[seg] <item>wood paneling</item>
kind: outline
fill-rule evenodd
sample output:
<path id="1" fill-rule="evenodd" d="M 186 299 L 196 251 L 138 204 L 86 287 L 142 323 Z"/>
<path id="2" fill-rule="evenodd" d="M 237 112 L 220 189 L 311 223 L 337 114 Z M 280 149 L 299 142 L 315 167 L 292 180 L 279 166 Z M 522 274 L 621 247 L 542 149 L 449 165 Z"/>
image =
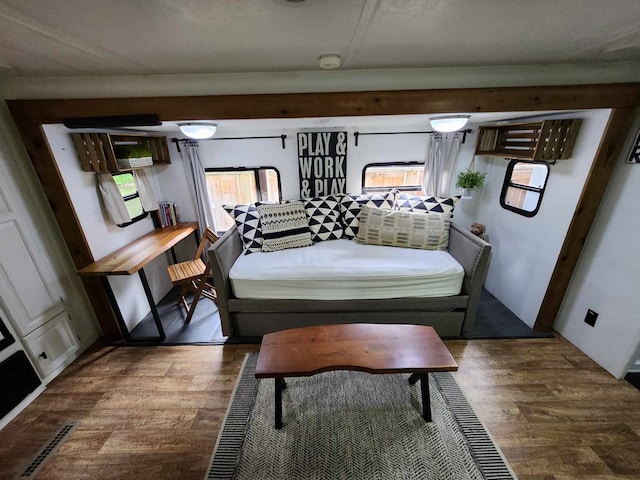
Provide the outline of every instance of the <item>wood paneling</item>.
<path id="1" fill-rule="evenodd" d="M 212 119 L 291 118 L 337 116 L 386 115 L 464 112 L 483 112 L 580 109 L 589 108 L 624 108 L 637 106 L 640 102 L 640 83 L 617 83 L 615 84 L 452 89 L 311 93 L 283 94 L 229 95 L 181 97 L 111 98 L 48 100 L 8 100 L 7 104 L 17 124 L 33 124 L 60 123 L 65 118 L 96 116 L 129 115 L 155 113 L 164 121 L 182 119 L 203 120 Z"/>
<path id="2" fill-rule="evenodd" d="M 248 345 L 116 348 L 96 346 L 86 352 L 48 386 L 47 390 L 2 430 L 3 440 L 0 444 L 0 480 L 14 479 L 63 422 L 75 420 L 77 427 L 44 467 L 37 478 L 56 479 L 203 479 L 245 353 L 258 350 L 260 345 Z M 617 380 L 563 338 L 544 339 L 444 341 L 459 365 L 459 370 L 453 374 L 469 402 L 504 454 L 520 480 L 606 480 L 640 478 L 640 423 L 640 392 L 628 383 Z M 549 362 L 537 368 L 521 368 L 545 357 L 566 360 L 560 365 Z"/>

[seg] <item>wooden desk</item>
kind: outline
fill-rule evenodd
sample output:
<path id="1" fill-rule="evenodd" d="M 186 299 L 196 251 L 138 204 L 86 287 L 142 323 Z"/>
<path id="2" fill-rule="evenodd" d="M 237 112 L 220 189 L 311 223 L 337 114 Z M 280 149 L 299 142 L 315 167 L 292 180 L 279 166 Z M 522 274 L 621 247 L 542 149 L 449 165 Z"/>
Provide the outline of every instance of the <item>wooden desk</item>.
<path id="1" fill-rule="evenodd" d="M 198 226 L 197 222 L 187 222 L 173 226 L 157 229 L 139 238 L 76 272 L 80 275 L 93 276 L 100 276 L 110 302 L 121 330 L 126 340 L 131 342 L 165 340 L 166 336 L 159 317 L 155 303 L 152 296 L 144 270 L 145 266 L 167 250 L 171 250 L 173 262 L 178 263 L 173 247 L 182 240 L 197 231 Z M 106 276 L 113 275 L 132 275 L 138 272 L 159 334 L 157 337 L 132 338 L 127 328 L 113 292 Z M 200 240 L 196 236 L 196 243 Z"/>

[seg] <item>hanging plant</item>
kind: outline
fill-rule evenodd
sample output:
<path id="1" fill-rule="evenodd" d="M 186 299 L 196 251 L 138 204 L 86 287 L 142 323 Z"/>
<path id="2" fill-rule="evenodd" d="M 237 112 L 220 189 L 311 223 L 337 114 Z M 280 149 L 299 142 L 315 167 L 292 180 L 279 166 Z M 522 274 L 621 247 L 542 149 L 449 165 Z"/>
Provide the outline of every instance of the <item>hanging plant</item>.
<path id="1" fill-rule="evenodd" d="M 468 169 L 464 172 L 459 172 L 457 178 L 456 187 L 464 189 L 478 189 L 484 186 L 485 179 L 487 174 L 474 170 Z"/>

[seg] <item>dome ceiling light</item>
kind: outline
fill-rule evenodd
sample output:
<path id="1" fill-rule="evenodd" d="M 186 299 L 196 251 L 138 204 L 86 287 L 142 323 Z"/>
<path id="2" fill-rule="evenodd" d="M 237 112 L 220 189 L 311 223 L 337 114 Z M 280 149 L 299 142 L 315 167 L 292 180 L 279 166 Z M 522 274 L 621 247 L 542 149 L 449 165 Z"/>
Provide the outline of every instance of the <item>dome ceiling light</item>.
<path id="1" fill-rule="evenodd" d="M 197 140 L 212 138 L 216 131 L 217 124 L 212 122 L 182 122 L 177 124 L 181 132 L 186 136 L 193 139 L 199 139 Z"/>
<path id="2" fill-rule="evenodd" d="M 470 117 L 469 115 L 445 115 L 447 116 L 442 116 L 430 118 L 430 124 L 432 129 L 439 132 L 446 133 L 458 131 L 462 129 L 467 123 Z"/>

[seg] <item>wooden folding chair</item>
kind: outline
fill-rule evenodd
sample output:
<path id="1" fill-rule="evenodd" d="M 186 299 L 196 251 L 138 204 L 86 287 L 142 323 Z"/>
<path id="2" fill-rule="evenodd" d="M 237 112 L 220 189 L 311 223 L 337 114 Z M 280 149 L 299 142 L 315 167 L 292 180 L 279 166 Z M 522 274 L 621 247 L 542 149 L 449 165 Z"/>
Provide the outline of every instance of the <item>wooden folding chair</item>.
<path id="1" fill-rule="evenodd" d="M 217 297 L 215 287 L 207 282 L 210 266 L 208 261 L 205 265 L 201 258 L 203 251 L 220 238 L 208 226 L 200 242 L 194 259 L 170 265 L 166 268 L 171 281 L 174 286 L 181 286 L 181 300 L 187 312 L 185 323 L 189 323 L 192 317 L 198 301 L 202 295 L 214 301 Z M 190 305 L 188 303 L 185 296 L 189 290 L 195 293 Z"/>

